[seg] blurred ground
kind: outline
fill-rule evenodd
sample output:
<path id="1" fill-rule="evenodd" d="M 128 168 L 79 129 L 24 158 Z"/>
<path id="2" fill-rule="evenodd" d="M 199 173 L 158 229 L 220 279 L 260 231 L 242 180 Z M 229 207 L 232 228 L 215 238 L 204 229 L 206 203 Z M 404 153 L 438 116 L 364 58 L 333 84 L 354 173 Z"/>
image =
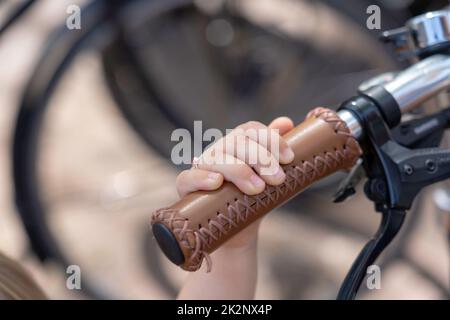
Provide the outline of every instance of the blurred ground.
<path id="1" fill-rule="evenodd" d="M 177 171 L 137 138 L 116 109 L 103 80 L 98 54 L 89 52 L 79 57 L 64 79 L 52 101 L 42 135 L 38 167 L 42 183 L 41 191 L 47 203 L 50 225 L 73 262 L 81 266 L 83 274 L 112 296 L 128 298 L 169 298 L 173 297 L 149 270 L 158 255 L 162 262 L 158 267 L 166 272 L 171 285 L 177 288 L 186 274 L 165 261 L 157 251 L 151 251 L 149 263 L 147 245 L 149 212 L 176 200 L 174 181 Z M 361 197 L 356 197 L 343 205 L 332 205 L 330 195 L 312 192 L 295 203 L 295 207 L 285 207 L 270 215 L 261 228 L 260 267 L 257 298 L 268 299 L 334 298 L 337 289 L 351 263 L 369 235 L 375 231 L 378 220 L 369 203 Z M 65 273 L 50 263 L 41 264 L 30 251 L 27 238 L 18 217 L 13 200 L 10 156 L 11 138 L 21 91 L 49 31 L 64 20 L 67 5 L 77 1 L 42 0 L 23 22 L 9 31 L 0 41 L 0 221 L 0 250 L 25 264 L 51 298 L 80 298 L 77 294 L 65 288 Z M 448 286 L 449 264 L 444 232 L 445 218 L 434 208 L 430 190 L 423 195 L 424 203 L 418 229 L 404 254 L 409 258 L 395 261 L 392 265 L 382 270 L 382 290 L 362 292 L 362 298 L 413 299 L 436 299 L 443 298 L 439 286 Z M 349 225 L 362 232 L 349 232 Z"/>

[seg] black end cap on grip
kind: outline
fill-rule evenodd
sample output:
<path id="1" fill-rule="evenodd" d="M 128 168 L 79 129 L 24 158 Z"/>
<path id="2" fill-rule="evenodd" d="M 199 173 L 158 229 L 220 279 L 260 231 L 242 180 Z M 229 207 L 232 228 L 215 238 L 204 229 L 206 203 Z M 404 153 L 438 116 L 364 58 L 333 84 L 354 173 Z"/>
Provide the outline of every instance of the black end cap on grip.
<path id="1" fill-rule="evenodd" d="M 167 226 L 161 223 L 157 223 L 152 226 L 152 231 L 157 242 L 161 249 L 170 261 L 177 265 L 180 265 L 184 263 L 185 259 L 184 255 L 179 245 L 177 240 L 174 235 Z"/>

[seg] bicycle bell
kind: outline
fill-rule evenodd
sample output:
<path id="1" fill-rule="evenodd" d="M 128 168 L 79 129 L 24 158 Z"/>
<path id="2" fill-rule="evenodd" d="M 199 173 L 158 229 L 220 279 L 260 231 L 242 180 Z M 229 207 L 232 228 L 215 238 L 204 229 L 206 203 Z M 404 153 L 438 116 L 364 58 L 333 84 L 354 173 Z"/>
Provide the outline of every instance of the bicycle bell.
<path id="1" fill-rule="evenodd" d="M 399 28 L 383 32 L 381 39 L 393 44 L 397 53 L 400 57 L 407 58 L 416 56 L 421 58 L 438 53 L 448 53 L 450 50 L 450 8 L 444 10 L 434 11 L 423 14 L 408 20 L 404 27 Z"/>

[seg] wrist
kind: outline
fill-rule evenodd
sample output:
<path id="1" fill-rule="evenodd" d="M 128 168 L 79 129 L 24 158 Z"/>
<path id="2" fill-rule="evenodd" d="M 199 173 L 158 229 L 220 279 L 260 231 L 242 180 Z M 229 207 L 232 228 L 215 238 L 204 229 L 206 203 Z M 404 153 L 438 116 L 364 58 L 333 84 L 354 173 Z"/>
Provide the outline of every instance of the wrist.
<path id="1" fill-rule="evenodd" d="M 258 233 L 260 222 L 258 221 L 252 225 L 243 230 L 227 241 L 221 248 L 231 253 L 234 252 L 240 253 L 256 249 L 258 238 Z"/>

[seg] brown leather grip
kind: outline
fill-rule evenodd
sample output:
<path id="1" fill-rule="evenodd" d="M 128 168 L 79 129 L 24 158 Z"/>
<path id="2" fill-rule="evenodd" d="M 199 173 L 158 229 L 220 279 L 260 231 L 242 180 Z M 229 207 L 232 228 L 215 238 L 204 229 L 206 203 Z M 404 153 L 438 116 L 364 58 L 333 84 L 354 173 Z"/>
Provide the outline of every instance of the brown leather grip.
<path id="1" fill-rule="evenodd" d="M 291 164 L 282 166 L 286 174 L 285 182 L 277 186 L 267 185 L 264 191 L 258 195 L 248 196 L 244 194 L 229 182 L 225 182 L 222 187 L 214 191 L 198 191 L 187 195 L 171 206 L 156 211 L 152 216 L 152 223 L 155 236 L 162 248 L 172 261 L 180 265 L 184 270 L 193 271 L 199 269 L 205 257 L 208 261 L 208 271 L 211 265 L 208 255 L 237 233 L 259 218 L 296 195 L 314 182 L 339 170 L 351 168 L 362 153 L 358 143 L 351 134 L 345 123 L 332 110 L 319 107 L 310 112 L 307 116 L 305 121 L 282 136 L 295 153 L 295 157 Z M 174 243 L 178 247 L 180 259 L 171 257 L 168 251 L 173 250 Z M 164 239 L 168 236 L 172 236 L 172 240 Z M 155 233 L 155 226 L 159 227 Z M 165 231 L 160 231 L 162 226 Z"/>

